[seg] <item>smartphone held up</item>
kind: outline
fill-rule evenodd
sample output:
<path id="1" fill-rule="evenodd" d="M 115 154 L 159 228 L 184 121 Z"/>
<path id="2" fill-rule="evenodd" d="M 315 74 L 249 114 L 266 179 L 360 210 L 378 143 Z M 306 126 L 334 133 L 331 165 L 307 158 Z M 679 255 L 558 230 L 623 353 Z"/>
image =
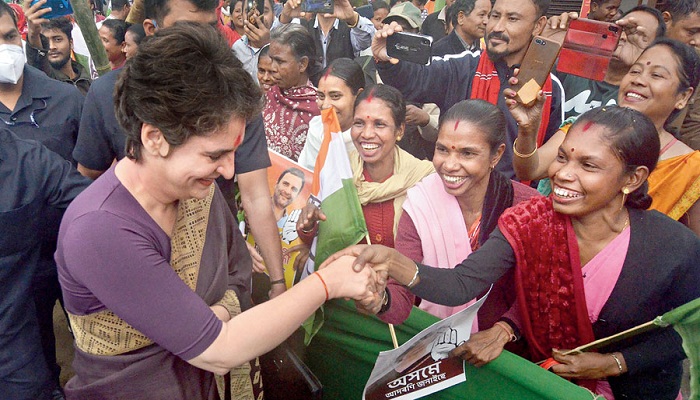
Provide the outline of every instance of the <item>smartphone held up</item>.
<path id="1" fill-rule="evenodd" d="M 68 0 L 48 0 L 40 9 L 51 8 L 51 11 L 43 15 L 42 18 L 51 19 L 68 15 L 73 14 L 73 10 L 71 5 Z M 32 0 L 31 3 L 32 7 L 40 0 Z"/>
<path id="2" fill-rule="evenodd" d="M 329 14 L 334 14 L 334 0 L 302 0 L 301 6 L 301 10 L 306 13 Z"/>
<path id="3" fill-rule="evenodd" d="M 386 46 L 387 54 L 390 57 L 419 64 L 429 65 L 431 59 L 433 38 L 429 36 L 411 33 L 401 32 L 396 32 L 387 37 L 387 42 Z"/>
<path id="4" fill-rule="evenodd" d="M 564 40 L 557 69 L 560 72 L 574 75 L 598 81 L 603 81 L 611 59 L 620 39 L 622 28 L 614 23 L 604 22 L 586 19 L 579 19 L 571 21 Z"/>
<path id="5" fill-rule="evenodd" d="M 518 77 L 518 83 L 511 88 L 517 93 L 516 99 L 527 106 L 532 105 L 536 101 L 538 92 L 541 90 L 553 67 L 559 54 L 561 47 L 561 43 L 541 36 L 536 36 L 531 42 L 520 66 Z"/>
<path id="6" fill-rule="evenodd" d="M 256 25 L 256 16 L 260 15 L 264 15 L 264 4 L 266 0 L 246 0 L 243 2 L 244 8 L 243 12 L 247 19 L 251 24 Z M 258 15 L 255 14 L 256 10 Z"/>

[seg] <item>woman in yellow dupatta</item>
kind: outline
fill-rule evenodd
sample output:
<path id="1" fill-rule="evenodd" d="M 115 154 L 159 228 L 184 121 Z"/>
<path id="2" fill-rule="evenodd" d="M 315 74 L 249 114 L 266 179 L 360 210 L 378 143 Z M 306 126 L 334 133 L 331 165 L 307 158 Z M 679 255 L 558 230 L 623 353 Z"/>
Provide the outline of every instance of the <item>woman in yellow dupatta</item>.
<path id="1" fill-rule="evenodd" d="M 393 249 L 396 231 L 407 191 L 426 176 L 434 172 L 433 163 L 427 160 L 419 160 L 397 146 L 396 142 L 402 138 L 405 126 L 406 106 L 401 94 L 397 89 L 384 85 L 376 85 L 360 93 L 356 99 L 350 132 L 355 148 L 349 155 L 353 178 L 366 223 L 369 240 L 372 244 L 381 244 Z M 387 313 L 385 322 L 399 324 L 407 318 L 412 308 L 412 297 L 407 289 L 394 280 L 389 280 L 385 289 L 380 296 L 360 302 L 363 313 L 383 313 L 391 307 L 391 313 Z M 331 392 L 331 397 L 352 399 L 361 398 L 362 392 L 351 382 L 358 373 L 353 364 L 338 363 L 334 365 L 333 374 L 338 377 L 331 380 L 321 376 L 324 386 L 324 393 Z M 316 234 L 318 219 L 325 219 L 325 215 L 312 204 L 304 209 L 297 225 L 298 234 L 308 245 Z M 331 316 L 326 319 L 319 335 L 323 337 L 328 332 L 338 331 L 355 336 L 360 347 L 361 340 L 372 340 L 371 335 L 350 331 L 348 326 L 332 315 L 340 314 L 331 312 Z M 333 341 L 325 351 L 353 352 L 345 346 L 338 346 L 338 342 Z M 313 346 L 320 339 L 314 339 L 309 349 L 312 354 L 320 351 Z M 397 311 L 392 302 L 400 305 L 401 310 Z"/>
<path id="2" fill-rule="evenodd" d="M 684 108 L 700 81 L 700 56 L 689 46 L 670 39 L 663 38 L 656 41 L 644 51 L 621 82 L 618 97 L 618 105 L 640 111 L 654 122 L 660 137 L 661 149 L 658 166 L 648 178 L 649 192 L 653 199 L 651 207 L 683 223 L 700 236 L 700 206 L 696 204 L 700 196 L 700 151 L 694 151 L 678 140 L 664 127 L 666 123 L 673 120 L 676 114 Z M 537 128 L 529 121 L 537 121 L 537 106 L 527 110 L 516 103 L 514 99 L 508 99 L 508 103 L 514 116 L 520 122 L 517 142 L 514 146 L 515 151 L 514 166 L 519 179 L 539 179 L 545 177 L 547 167 L 555 158 L 566 133 L 566 129 L 558 131 L 549 141 L 539 148 L 534 145 L 534 135 L 529 133 Z M 505 94 L 515 95 L 511 90 Z"/>
<path id="3" fill-rule="evenodd" d="M 393 248 L 396 232 L 407 190 L 412 187 L 426 176 L 434 172 L 433 164 L 427 160 L 419 160 L 397 146 L 396 142 L 402 138 L 404 132 L 406 111 L 405 102 L 400 92 L 392 87 L 380 84 L 360 93 L 356 100 L 351 136 L 357 150 L 350 153 L 350 162 L 353 173 L 353 177 L 367 226 L 370 244 L 380 244 Z M 310 243 L 316 232 L 316 222 L 320 219 L 325 219 L 325 215 L 313 205 L 308 205 L 296 225 L 300 236 L 306 243 Z M 384 298 L 372 303 L 368 308 L 376 312 L 383 308 L 388 308 L 388 299 L 394 296 L 408 297 L 407 291 L 399 285 L 390 284 Z M 407 318 L 411 310 L 410 304 L 401 314 L 392 312 L 392 323 L 400 323 Z"/>

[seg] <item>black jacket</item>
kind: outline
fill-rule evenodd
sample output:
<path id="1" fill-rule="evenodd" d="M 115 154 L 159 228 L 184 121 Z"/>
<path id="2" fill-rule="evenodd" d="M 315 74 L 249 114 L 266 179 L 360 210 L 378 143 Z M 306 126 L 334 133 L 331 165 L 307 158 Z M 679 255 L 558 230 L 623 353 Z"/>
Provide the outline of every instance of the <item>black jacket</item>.
<path id="1" fill-rule="evenodd" d="M 461 39 L 457 35 L 454 29 L 450 34 L 437 41 L 432 48 L 432 55 L 442 57 L 446 55 L 453 54 L 459 54 L 467 50 L 464 46 Z"/>
<path id="2" fill-rule="evenodd" d="M 383 82 L 400 90 L 408 102 L 423 103 L 436 103 L 443 114 L 456 103 L 470 98 L 473 80 L 479 63 L 481 52 L 465 51 L 448 59 L 433 59 L 429 66 L 406 62 L 395 64 L 384 62 L 377 63 L 376 67 Z M 500 94 L 496 105 L 500 108 L 506 117 L 507 129 L 506 150 L 496 168 L 510 179 L 515 179 L 515 174 L 512 164 L 513 154 L 512 149 L 514 141 L 517 136 L 517 125 L 506 105 L 502 92 L 508 85 L 508 79 L 512 76 L 513 70 L 516 66 L 509 66 L 502 62 L 494 62 L 500 84 Z M 558 80 L 552 74 L 552 98 L 550 110 L 550 116 L 544 141 L 546 142 L 558 129 L 563 119 L 563 90 Z"/>
<path id="3" fill-rule="evenodd" d="M 435 42 L 441 39 L 447 35 L 445 21 L 438 18 L 440 11 L 437 11 L 427 16 L 422 25 L 421 26 L 421 34 L 432 36 L 434 41 Z"/>

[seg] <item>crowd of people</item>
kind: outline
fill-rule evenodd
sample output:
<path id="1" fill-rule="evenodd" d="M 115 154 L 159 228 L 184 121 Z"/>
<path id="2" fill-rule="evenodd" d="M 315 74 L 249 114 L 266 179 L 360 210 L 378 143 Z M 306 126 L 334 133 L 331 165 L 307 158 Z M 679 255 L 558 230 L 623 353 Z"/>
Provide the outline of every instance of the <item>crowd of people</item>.
<path id="1" fill-rule="evenodd" d="M 493 360 L 506 348 L 534 361 L 553 358 L 552 372 L 609 399 L 679 399 L 684 353 L 680 337 L 670 326 L 627 339 L 592 352 L 567 354 L 573 348 L 628 329 L 700 297 L 700 0 L 667 1 L 660 10 L 641 5 L 623 11 L 620 0 L 591 0 L 587 18 L 617 24 L 621 37 L 601 82 L 552 70 L 531 104 L 523 104 L 514 90 L 527 49 L 535 35 L 560 40 L 578 13 L 549 16 L 550 0 L 446 0 L 444 8 L 434 9 L 435 1 L 333 0 L 333 13 L 310 14 L 301 0 L 149 0 L 90 1 L 97 37 L 87 39 L 72 15 L 48 19 L 48 0 L 0 5 L 0 257 L 0 388 L 6 399 L 251 399 L 265 396 L 257 359 L 287 339 L 327 300 L 352 298 L 358 313 L 399 326 L 416 307 L 441 319 L 460 311 L 493 286 L 472 327 L 473 336 L 450 353 L 480 367 Z M 309 276 L 286 288 L 278 222 L 307 181 L 299 168 L 285 169 L 271 194 L 267 174 L 270 149 L 313 171 L 325 132 L 321 110 L 335 111 L 368 233 L 366 239 L 330 257 Z M 431 63 L 425 65 L 394 59 L 387 54 L 387 39 L 401 31 L 432 36 Z M 69 322 L 74 341 L 74 377 L 61 386 L 52 318 L 58 301 Z M 310 201 L 295 223 L 305 258 L 326 214 Z M 99 77 L 85 41 L 103 45 L 111 71 Z M 269 277 L 267 301 L 252 301 L 252 274 Z M 257 247 L 247 243 L 238 228 L 241 208 Z M 338 364 L 338 376 L 354 373 Z"/>

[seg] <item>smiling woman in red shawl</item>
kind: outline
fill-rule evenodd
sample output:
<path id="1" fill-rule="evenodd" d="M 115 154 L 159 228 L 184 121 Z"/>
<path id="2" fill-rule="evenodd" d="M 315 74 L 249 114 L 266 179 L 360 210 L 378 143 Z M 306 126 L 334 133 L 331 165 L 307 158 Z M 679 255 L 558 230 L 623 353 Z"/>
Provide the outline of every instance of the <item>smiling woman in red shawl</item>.
<path id="1" fill-rule="evenodd" d="M 514 267 L 517 306 L 508 321 L 501 320 L 491 329 L 477 333 L 451 353 L 479 366 L 496 358 L 506 343 L 517 340 L 521 333 L 527 341 L 533 362 L 552 357 L 557 363 L 550 370 L 610 399 L 676 399 L 679 393 L 684 355 L 680 336 L 671 327 L 652 331 L 601 348 L 597 351 L 565 356 L 562 352 L 647 322 L 672 309 L 700 297 L 700 240 L 692 231 L 655 210 L 646 211 L 652 201 L 647 192 L 647 178 L 657 165 L 660 149 L 659 135 L 652 121 L 637 111 L 620 107 L 607 107 L 592 110 L 582 115 L 569 131 L 548 171 L 554 192 L 550 198 L 537 197 L 506 210 L 499 219 L 498 226 L 485 243 L 454 268 L 434 268 L 415 263 L 395 250 L 379 246 L 356 246 L 332 256 L 329 261 L 342 254 L 357 255 L 356 265 L 370 264 L 377 270 L 388 271 L 389 275 L 421 298 L 443 305 L 459 305 L 471 299 L 506 272 Z"/>
<path id="2" fill-rule="evenodd" d="M 271 41 L 268 54 L 272 61 L 272 67 L 276 72 L 274 76 L 277 84 L 265 93 L 266 100 L 263 115 L 268 147 L 296 161 L 304 146 L 310 120 L 315 116 L 320 114 L 316 99 L 316 90 L 308 79 L 316 65 L 316 56 L 313 38 L 303 26 L 296 24 L 289 24 L 273 30 L 270 37 Z"/>

